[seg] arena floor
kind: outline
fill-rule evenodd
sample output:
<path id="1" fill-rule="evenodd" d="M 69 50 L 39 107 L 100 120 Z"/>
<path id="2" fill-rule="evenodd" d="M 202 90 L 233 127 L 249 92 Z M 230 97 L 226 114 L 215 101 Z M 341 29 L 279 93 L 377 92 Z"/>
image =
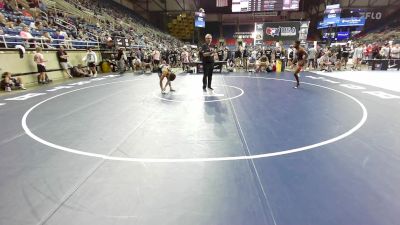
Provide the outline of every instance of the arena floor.
<path id="1" fill-rule="evenodd" d="M 302 84 L 300 89 L 293 89 L 292 73 L 267 74 L 232 73 L 214 76 L 214 92 L 203 93 L 200 75 L 180 74 L 173 83 L 176 93 L 160 94 L 157 75 L 140 75 L 108 76 L 95 79 L 75 81 L 55 86 L 43 86 L 36 90 L 0 96 L 0 180 L 0 224 L 9 225 L 76 225 L 80 224 L 113 225 L 168 225 L 241 225 L 245 224 L 298 225 L 383 225 L 398 224 L 400 207 L 400 142 L 398 136 L 400 132 L 400 94 L 389 90 L 304 71 L 301 75 Z"/>

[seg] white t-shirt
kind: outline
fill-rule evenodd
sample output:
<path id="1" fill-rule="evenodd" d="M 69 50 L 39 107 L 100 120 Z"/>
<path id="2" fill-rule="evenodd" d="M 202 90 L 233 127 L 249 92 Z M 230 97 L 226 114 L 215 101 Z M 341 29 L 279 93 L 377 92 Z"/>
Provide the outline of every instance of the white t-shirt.
<path id="1" fill-rule="evenodd" d="M 363 56 L 363 47 L 357 47 L 354 51 L 353 59 L 354 58 L 361 59 Z"/>
<path id="2" fill-rule="evenodd" d="M 400 57 L 400 47 L 393 47 L 391 50 L 391 57 L 397 59 L 399 59 Z"/>
<path id="3" fill-rule="evenodd" d="M 95 52 L 91 51 L 93 52 L 88 52 L 86 56 L 86 62 L 89 63 L 97 63 L 97 54 L 96 56 Z"/>

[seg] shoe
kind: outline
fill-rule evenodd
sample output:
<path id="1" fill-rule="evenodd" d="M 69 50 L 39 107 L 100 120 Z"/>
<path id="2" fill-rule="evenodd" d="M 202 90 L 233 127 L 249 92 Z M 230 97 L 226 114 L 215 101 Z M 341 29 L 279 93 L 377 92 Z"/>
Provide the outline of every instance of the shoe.
<path id="1" fill-rule="evenodd" d="M 170 89 L 170 92 L 175 92 L 175 90 L 174 89 Z"/>
<path id="2" fill-rule="evenodd" d="M 9 87 L 5 87 L 5 91 L 7 92 L 11 92 L 11 88 Z"/>
<path id="3" fill-rule="evenodd" d="M 214 90 L 212 87 L 208 87 L 208 89 L 213 90 Z"/>
<path id="4" fill-rule="evenodd" d="M 19 89 L 23 90 L 27 90 L 26 89 L 24 86 L 20 86 Z"/>
<path id="5" fill-rule="evenodd" d="M 203 88 L 203 92 L 206 92 L 206 88 L 204 86 Z"/>

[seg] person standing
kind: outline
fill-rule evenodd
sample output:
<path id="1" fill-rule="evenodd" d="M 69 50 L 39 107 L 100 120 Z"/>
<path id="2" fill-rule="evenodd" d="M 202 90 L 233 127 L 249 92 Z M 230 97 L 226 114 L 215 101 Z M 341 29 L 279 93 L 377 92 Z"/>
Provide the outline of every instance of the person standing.
<path id="1" fill-rule="evenodd" d="M 215 49 L 215 48 L 212 44 L 211 46 L 212 38 L 211 34 L 207 34 L 205 37 L 205 45 L 204 43 L 200 51 L 201 56 L 202 54 L 203 70 L 203 91 L 206 91 L 206 87 L 211 90 L 213 90 L 211 83 L 212 83 L 212 77 L 214 66 L 214 55 L 216 54 Z"/>
<path id="2" fill-rule="evenodd" d="M 72 66 L 68 61 L 68 55 L 65 50 L 64 48 L 65 47 L 61 45 L 59 49 L 56 54 L 62 69 L 63 69 L 63 72 L 67 74 L 69 78 L 73 78 L 71 74 L 69 72 L 69 68 L 72 68 Z"/>
<path id="3" fill-rule="evenodd" d="M 354 50 L 353 59 L 353 65 L 352 69 L 355 70 L 357 70 L 358 67 L 360 71 L 361 69 L 361 63 L 363 56 L 363 45 L 361 44 L 359 44 L 357 48 Z"/>
<path id="4" fill-rule="evenodd" d="M 316 56 L 317 52 L 315 48 L 313 46 L 308 49 L 308 64 L 307 66 L 309 70 L 310 68 L 310 64 L 314 70 L 315 68 L 316 70 Z"/>
<path id="5" fill-rule="evenodd" d="M 156 49 L 152 52 L 153 64 L 153 68 L 158 68 L 159 64 L 160 64 L 160 60 L 161 54 L 159 50 L 157 49 Z"/>
<path id="6" fill-rule="evenodd" d="M 300 41 L 296 41 L 294 45 L 294 49 L 296 50 L 296 58 L 295 58 L 297 61 L 297 67 L 294 73 L 294 76 L 296 80 L 296 86 L 294 86 L 294 88 L 298 88 L 300 84 L 299 79 L 299 74 L 305 64 L 306 64 L 308 55 L 306 51 L 301 47 L 300 46 Z"/>
<path id="7" fill-rule="evenodd" d="M 249 55 L 249 54 L 247 46 L 243 49 L 242 57 L 243 55 L 243 66 L 246 72 L 248 69 L 247 63 Z"/>
<path id="8" fill-rule="evenodd" d="M 91 76 L 96 77 L 97 75 L 96 65 L 97 63 L 97 56 L 95 52 L 93 51 L 91 47 L 89 47 L 88 51 L 85 57 L 85 62 L 86 60 L 87 65 L 89 68 Z"/>
<path id="9" fill-rule="evenodd" d="M 347 65 L 351 51 L 352 51 L 350 44 L 351 43 L 347 43 L 346 45 L 342 47 L 342 64 L 343 64 L 345 69 L 347 69 Z"/>
<path id="10" fill-rule="evenodd" d="M 46 71 L 45 62 L 47 62 L 48 61 L 44 60 L 44 57 L 42 53 L 42 49 L 41 47 L 37 47 L 36 50 L 36 52 L 34 56 L 34 61 L 36 62 L 39 75 L 38 80 L 39 84 L 43 84 L 47 83 L 46 80 Z"/>
<path id="11" fill-rule="evenodd" d="M 390 55 L 391 59 L 392 59 L 394 64 L 397 68 L 398 71 L 400 68 L 400 44 L 397 44 L 391 48 Z"/>
<path id="12" fill-rule="evenodd" d="M 188 48 L 184 47 L 182 52 L 181 55 L 181 59 L 183 70 L 184 71 L 188 71 L 190 66 L 188 65 L 189 61 L 189 52 L 188 54 L 187 49 Z"/>
<path id="13" fill-rule="evenodd" d="M 124 48 L 120 48 L 118 51 L 117 59 L 118 61 L 119 74 L 122 75 L 126 70 L 126 68 L 127 56 L 126 56 Z"/>
<path id="14" fill-rule="evenodd" d="M 272 61 L 272 55 L 273 51 L 271 47 L 272 46 L 267 46 L 267 47 L 264 52 L 265 52 L 265 54 L 268 60 L 268 63 L 271 63 Z"/>

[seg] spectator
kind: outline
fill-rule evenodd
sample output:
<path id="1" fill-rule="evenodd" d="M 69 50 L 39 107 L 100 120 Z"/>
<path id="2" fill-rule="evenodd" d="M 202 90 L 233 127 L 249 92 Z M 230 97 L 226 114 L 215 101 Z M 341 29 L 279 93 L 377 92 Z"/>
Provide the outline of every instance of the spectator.
<path id="1" fill-rule="evenodd" d="M 43 45 L 44 48 L 55 48 L 51 45 L 53 41 L 53 40 L 48 32 L 47 31 L 42 34 L 41 38 Z"/>
<path id="2" fill-rule="evenodd" d="M 57 29 L 55 34 L 54 37 L 55 39 L 62 40 L 66 37 L 65 36 L 61 34 L 61 30 Z"/>
<path id="3" fill-rule="evenodd" d="M 3 73 L 1 82 L 0 84 L 1 88 L 7 92 L 11 92 L 12 89 L 19 89 L 26 90 L 26 88 L 24 88 L 24 86 L 20 77 L 14 78 L 13 78 L 11 73 L 10 72 L 7 72 Z"/>
<path id="4" fill-rule="evenodd" d="M 5 4 L 4 0 L 0 0 L 0 9 L 4 9 L 5 5 Z"/>
<path id="5" fill-rule="evenodd" d="M 157 50 L 159 49 L 155 49 L 152 54 L 153 60 L 154 68 L 158 68 L 160 61 L 160 57 L 161 55 L 159 51 Z"/>
<path id="6" fill-rule="evenodd" d="M 314 70 L 315 68 L 316 70 L 316 53 L 317 53 L 315 48 L 313 47 L 312 47 L 308 49 L 308 64 L 307 66 L 309 70 L 310 68 L 310 64 Z"/>
<path id="7" fill-rule="evenodd" d="M 75 49 L 72 44 L 72 40 L 71 35 L 65 37 L 64 45 L 66 49 Z"/>
<path id="8" fill-rule="evenodd" d="M 92 47 L 89 47 L 88 51 L 84 59 L 84 60 L 89 68 L 89 70 L 90 76 L 97 77 L 97 72 L 96 68 L 97 60 L 97 56 L 95 52 L 93 51 Z"/>
<path id="9" fill-rule="evenodd" d="M 7 0 L 4 4 L 4 9 L 6 12 L 10 12 L 9 13 L 14 11 L 12 7 L 10 2 L 8 1 Z"/>
<path id="10" fill-rule="evenodd" d="M 46 71 L 47 73 L 45 63 L 48 60 L 44 60 L 44 57 L 42 53 L 42 49 L 41 47 L 37 47 L 36 50 L 36 52 L 34 56 L 34 61 L 36 62 L 38 71 L 39 73 L 39 77 L 38 82 L 39 80 L 39 84 L 43 84 L 48 83 L 46 77 L 47 76 Z"/>
<path id="11" fill-rule="evenodd" d="M 121 74 L 123 74 L 126 70 L 127 61 L 127 57 L 125 53 L 124 48 L 120 48 L 118 51 L 118 55 L 117 56 L 119 72 Z M 139 62 L 140 64 L 140 61 Z"/>
<path id="12" fill-rule="evenodd" d="M 379 53 L 382 59 L 388 59 L 390 55 L 389 54 L 390 52 L 389 43 L 385 43 L 383 47 L 381 49 Z"/>
<path id="13" fill-rule="evenodd" d="M 35 41 L 32 35 L 29 30 L 29 27 L 27 26 L 23 26 L 22 31 L 21 29 L 20 35 L 24 40 L 24 44 L 26 48 L 33 47 L 35 47 Z"/>
<path id="14" fill-rule="evenodd" d="M 187 49 L 185 46 L 181 54 L 181 60 L 183 67 L 183 71 L 187 71 L 189 69 L 189 65 L 186 63 L 189 63 L 189 52 L 188 54 Z"/>
<path id="15" fill-rule="evenodd" d="M 344 47 L 343 45 L 342 52 L 342 64 L 343 64 L 345 69 L 347 69 L 347 65 L 351 51 L 352 51 L 350 44 L 351 43 L 347 43 Z"/>
<path id="16" fill-rule="evenodd" d="M 78 66 L 76 66 L 72 67 L 71 72 L 71 73 L 73 76 L 74 77 L 85 77 L 90 76 L 88 71 L 84 68 L 83 69 L 82 64 L 78 64 Z"/>
<path id="17" fill-rule="evenodd" d="M 398 60 L 393 63 L 397 66 L 397 70 L 399 70 L 400 68 L 400 44 L 397 44 L 393 47 L 392 47 L 390 55 L 391 59 Z"/>
<path id="18" fill-rule="evenodd" d="M 4 16 L 3 13 L 0 13 L 0 27 L 6 27 L 7 23 L 7 21 Z"/>
<path id="19" fill-rule="evenodd" d="M 113 55 L 112 53 L 110 56 L 110 59 L 106 60 L 109 62 L 110 66 L 112 72 L 116 72 L 118 69 L 117 63 L 115 57 L 114 53 Z"/>
<path id="20" fill-rule="evenodd" d="M 69 78 L 73 78 L 71 74 L 69 72 L 69 68 L 70 68 L 74 67 L 68 62 L 68 55 L 65 50 L 63 46 L 61 45 L 59 49 L 56 54 L 57 54 L 57 57 L 63 71 Z"/>
<path id="21" fill-rule="evenodd" d="M 353 68 L 351 69 L 357 70 L 357 68 L 358 66 L 360 71 L 361 69 L 361 61 L 363 57 L 363 48 L 362 44 L 359 44 L 357 48 L 354 50 L 353 59 Z"/>
<path id="22" fill-rule="evenodd" d="M 320 64 L 321 71 L 332 72 L 332 63 L 330 59 L 331 59 L 329 55 L 332 54 L 329 51 L 327 52 L 321 56 L 319 60 L 318 60 L 319 62 L 319 66 Z"/>

